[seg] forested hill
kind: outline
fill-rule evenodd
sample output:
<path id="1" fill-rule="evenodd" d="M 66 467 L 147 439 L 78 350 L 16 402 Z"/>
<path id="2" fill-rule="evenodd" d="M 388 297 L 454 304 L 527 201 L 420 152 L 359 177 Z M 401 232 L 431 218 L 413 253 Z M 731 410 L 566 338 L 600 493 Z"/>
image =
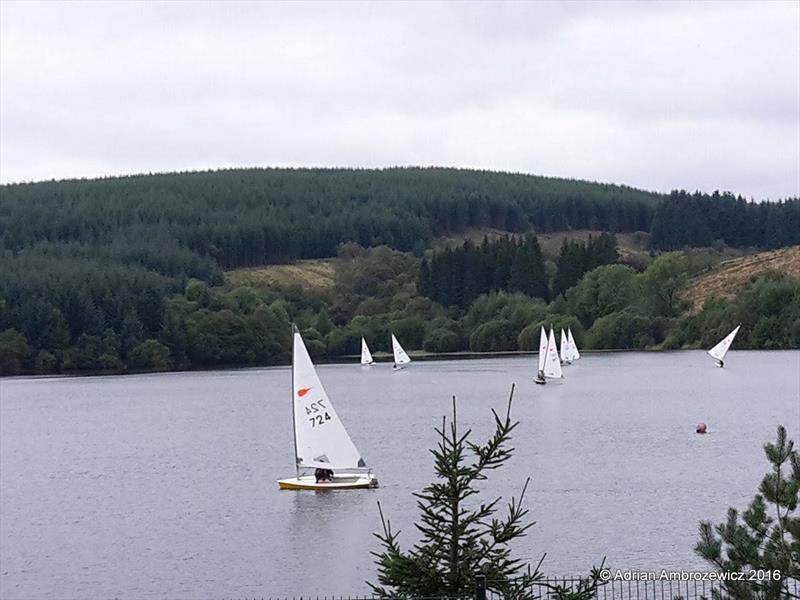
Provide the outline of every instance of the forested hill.
<path id="1" fill-rule="evenodd" d="M 223 270 L 337 255 L 338 246 L 349 241 L 362 248 L 388 246 L 387 250 L 405 252 L 399 272 L 408 285 L 396 299 L 401 304 L 415 294 L 419 259 L 434 239 L 478 227 L 514 233 L 583 230 L 615 232 L 647 232 L 654 251 L 712 244 L 740 248 L 771 248 L 800 243 L 800 200 L 755 204 L 729 194 L 655 194 L 621 186 L 517 174 L 438 168 L 400 168 L 377 170 L 329 169 L 253 169 L 0 185 L 0 373 L 4 363 L 43 371 L 65 369 L 117 368 L 121 365 L 260 363 L 285 359 L 284 320 L 297 317 L 279 304 L 257 313 L 258 324 L 243 324 L 239 295 L 219 296 L 208 305 L 183 296 L 190 287 L 197 298 L 206 298 L 190 280 L 195 279 L 212 289 L 223 284 Z M 565 246 L 552 282 L 535 244 L 528 237 L 516 247 L 509 241 L 476 254 L 471 248 L 431 262 L 424 295 L 465 308 L 475 293 L 504 289 L 556 299 L 577 283 L 583 272 L 600 264 L 579 247 Z M 472 280 L 463 273 L 442 273 L 452 265 L 484 261 L 481 253 L 498 258 L 509 270 L 508 276 Z M 184 347 L 219 348 L 213 359 L 196 357 Z M 399 284 L 388 280 L 365 295 L 388 293 Z M 260 327 L 275 333 L 274 340 L 265 334 L 242 341 Z M 337 325 L 357 316 L 342 309 Z M 333 298 L 332 309 L 349 305 L 342 298 Z M 227 341 L 211 344 L 209 331 Z M 254 344 L 267 344 L 259 352 L 247 350 Z M 377 310 L 365 300 L 366 312 Z M 270 303 L 281 300 L 270 293 Z M 192 318 L 205 319 L 200 327 Z"/>
<path id="2" fill-rule="evenodd" d="M 401 168 L 378 170 L 321 169 L 280 169 L 234 170 L 9 185 L 3 186 L 0 219 L 3 247 L 14 252 L 42 242 L 83 246 L 107 245 L 137 248 L 139 258 L 157 248 L 165 255 L 181 248 L 214 260 L 225 269 L 298 259 L 334 256 L 339 243 L 352 240 L 364 246 L 386 245 L 404 251 L 424 249 L 433 237 L 455 233 L 469 227 L 493 227 L 504 231 L 586 229 L 617 231 L 649 230 L 654 206 L 660 196 L 626 187 L 518 174 L 436 168 Z"/>

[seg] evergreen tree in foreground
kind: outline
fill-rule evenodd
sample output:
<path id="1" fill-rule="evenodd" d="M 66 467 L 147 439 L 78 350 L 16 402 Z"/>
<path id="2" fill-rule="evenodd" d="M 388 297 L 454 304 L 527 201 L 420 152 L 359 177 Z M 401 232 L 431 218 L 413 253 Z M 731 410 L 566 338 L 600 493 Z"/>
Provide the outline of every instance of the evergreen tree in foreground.
<path id="1" fill-rule="evenodd" d="M 765 443 L 764 451 L 773 469 L 764 476 L 757 495 L 741 516 L 735 508 L 729 508 L 726 522 L 713 527 L 710 522 L 700 522 L 700 539 L 695 548 L 696 553 L 723 572 L 750 574 L 751 570 L 762 571 L 766 578 L 762 580 L 724 581 L 722 591 L 714 590 L 713 597 L 719 600 L 762 600 L 800 598 L 800 514 L 797 510 L 800 493 L 800 458 L 791 440 L 787 440 L 785 427 L 778 426 L 776 444 Z"/>
<path id="2" fill-rule="evenodd" d="M 512 455 L 513 449 L 508 446 L 512 432 L 519 422 L 511 422 L 510 414 L 514 389 L 512 385 L 505 418 L 501 418 L 493 409 L 495 432 L 484 446 L 469 441 L 471 430 L 460 433 L 457 425 L 455 396 L 453 400 L 453 417 L 448 428 L 444 417 L 441 429 L 437 428 L 440 440 L 436 448 L 431 450 L 435 460 L 436 481 L 415 494 L 421 518 L 416 525 L 422 539 L 409 551 L 403 551 L 398 544 L 399 531 L 395 532 L 380 510 L 383 532 L 375 534 L 383 546 L 382 552 L 374 552 L 378 569 L 378 584 L 369 584 L 377 595 L 384 598 L 417 598 L 422 597 L 465 598 L 474 594 L 476 574 L 485 576 L 487 588 L 507 599 L 525 599 L 541 595 L 542 589 L 547 588 L 553 597 L 572 600 L 585 600 L 594 596 L 600 582 L 598 568 L 577 587 L 571 590 L 547 584 L 538 566 L 533 571 L 519 559 L 512 556 L 509 544 L 524 535 L 534 522 L 525 522 L 528 511 L 522 504 L 529 480 L 525 483 L 518 499 L 512 497 L 503 520 L 495 517 L 501 497 L 474 507 L 467 505 L 467 500 L 479 493 L 475 485 L 487 479 L 487 472 L 501 467 Z"/>

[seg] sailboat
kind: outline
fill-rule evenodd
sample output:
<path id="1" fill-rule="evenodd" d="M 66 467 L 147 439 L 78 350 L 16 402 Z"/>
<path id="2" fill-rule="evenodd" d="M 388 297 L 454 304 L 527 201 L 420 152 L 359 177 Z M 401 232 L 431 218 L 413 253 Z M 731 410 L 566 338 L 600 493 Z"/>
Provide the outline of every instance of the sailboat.
<path id="1" fill-rule="evenodd" d="M 402 347 L 396 337 L 392 333 L 391 338 L 394 360 L 394 368 L 397 369 L 404 367 L 412 361 L 406 352 Z"/>
<path id="2" fill-rule="evenodd" d="M 571 347 L 567 336 L 561 327 L 561 334 L 560 341 L 561 339 L 560 352 L 560 360 L 562 364 L 571 364 L 572 356 L 571 351 Z"/>
<path id="3" fill-rule="evenodd" d="M 278 480 L 279 489 L 306 490 L 327 490 L 372 488 L 378 485 L 377 479 L 369 469 L 347 433 L 330 400 L 317 374 L 297 327 L 293 325 L 292 399 L 296 472 L 295 477 Z M 327 477 L 319 478 L 315 474 L 301 475 L 301 471 L 308 471 L 313 469 Z"/>
<path id="4" fill-rule="evenodd" d="M 374 362 L 371 354 L 366 342 L 362 336 L 361 353 L 361 366 L 371 366 Z"/>
<path id="5" fill-rule="evenodd" d="M 733 342 L 742 324 L 740 324 L 722 340 L 712 348 L 707 353 L 715 359 L 715 366 L 722 368 L 724 367 L 724 358 Z"/>
<path id="6" fill-rule="evenodd" d="M 570 350 L 570 360 L 573 361 L 580 359 L 581 357 L 580 353 L 574 340 L 573 335 L 570 328 L 568 328 L 567 333 Z"/>
<path id="7" fill-rule="evenodd" d="M 544 368 L 544 373 L 545 379 L 559 378 L 563 378 L 563 374 L 561 362 L 556 344 L 556 340 L 553 328 L 551 326 L 547 348 L 546 358 Z"/>
<path id="8" fill-rule="evenodd" d="M 543 385 L 547 383 L 544 374 L 544 368 L 546 360 L 548 340 L 544 327 L 542 325 L 540 333 L 540 339 L 538 357 L 538 363 L 537 374 L 534 380 L 535 383 Z"/>

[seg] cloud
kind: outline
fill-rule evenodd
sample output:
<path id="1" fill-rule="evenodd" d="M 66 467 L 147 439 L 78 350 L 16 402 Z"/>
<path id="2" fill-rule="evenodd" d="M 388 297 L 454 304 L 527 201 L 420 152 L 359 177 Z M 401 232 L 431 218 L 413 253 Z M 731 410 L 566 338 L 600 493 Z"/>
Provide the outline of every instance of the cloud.
<path id="1" fill-rule="evenodd" d="M 622 183 L 650 189 L 728 190 L 761 199 L 800 195 L 800 4 L 796 3 L 259 3 L 0 3 L 0 180 L 11 181 L 237 166 L 385 166 L 419 164 L 499 169 Z"/>

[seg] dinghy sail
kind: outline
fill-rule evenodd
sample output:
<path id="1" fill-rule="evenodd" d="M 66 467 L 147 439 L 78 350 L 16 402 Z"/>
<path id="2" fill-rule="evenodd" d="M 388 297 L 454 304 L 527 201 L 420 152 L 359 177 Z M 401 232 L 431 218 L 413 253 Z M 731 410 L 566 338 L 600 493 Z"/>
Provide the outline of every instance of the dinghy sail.
<path id="1" fill-rule="evenodd" d="M 551 326 L 546 355 L 546 359 L 544 369 L 544 374 L 545 378 L 563 378 L 563 373 L 556 343 L 555 335 L 553 329 Z"/>
<path id="2" fill-rule="evenodd" d="M 720 368 L 724 368 L 724 358 L 733 342 L 742 324 L 740 324 L 721 341 L 707 352 L 711 356 L 715 359 L 715 365 Z"/>
<path id="3" fill-rule="evenodd" d="M 292 396 L 295 451 L 297 477 L 277 481 L 281 489 L 357 489 L 377 486 L 377 480 L 366 468 L 366 464 L 350 438 L 332 404 L 319 378 L 298 330 L 293 326 Z M 301 476 L 300 469 L 313 469 L 325 475 L 322 480 L 314 475 Z"/>
<path id="4" fill-rule="evenodd" d="M 548 340 L 544 327 L 542 325 L 540 333 L 540 339 L 538 357 L 538 363 L 537 374 L 534 380 L 535 383 L 540 384 L 546 384 L 546 380 L 544 372 L 547 354 Z"/>
<path id="5" fill-rule="evenodd" d="M 394 360 L 394 368 L 402 368 L 411 362 L 410 358 L 406 352 L 402 347 L 396 337 L 392 333 L 391 337 Z"/>
<path id="6" fill-rule="evenodd" d="M 361 366 L 371 366 L 374 362 L 372 356 L 366 342 L 362 336 L 361 355 Z"/>
<path id="7" fill-rule="evenodd" d="M 570 327 L 567 331 L 569 345 L 570 349 L 570 360 L 572 361 L 577 360 L 581 358 L 580 353 L 575 342 Z"/>
<path id="8" fill-rule="evenodd" d="M 562 364 L 570 364 L 572 359 L 571 348 L 568 338 L 562 327 L 561 331 L 561 335 L 560 339 L 561 343 L 560 348 L 560 359 Z"/>

